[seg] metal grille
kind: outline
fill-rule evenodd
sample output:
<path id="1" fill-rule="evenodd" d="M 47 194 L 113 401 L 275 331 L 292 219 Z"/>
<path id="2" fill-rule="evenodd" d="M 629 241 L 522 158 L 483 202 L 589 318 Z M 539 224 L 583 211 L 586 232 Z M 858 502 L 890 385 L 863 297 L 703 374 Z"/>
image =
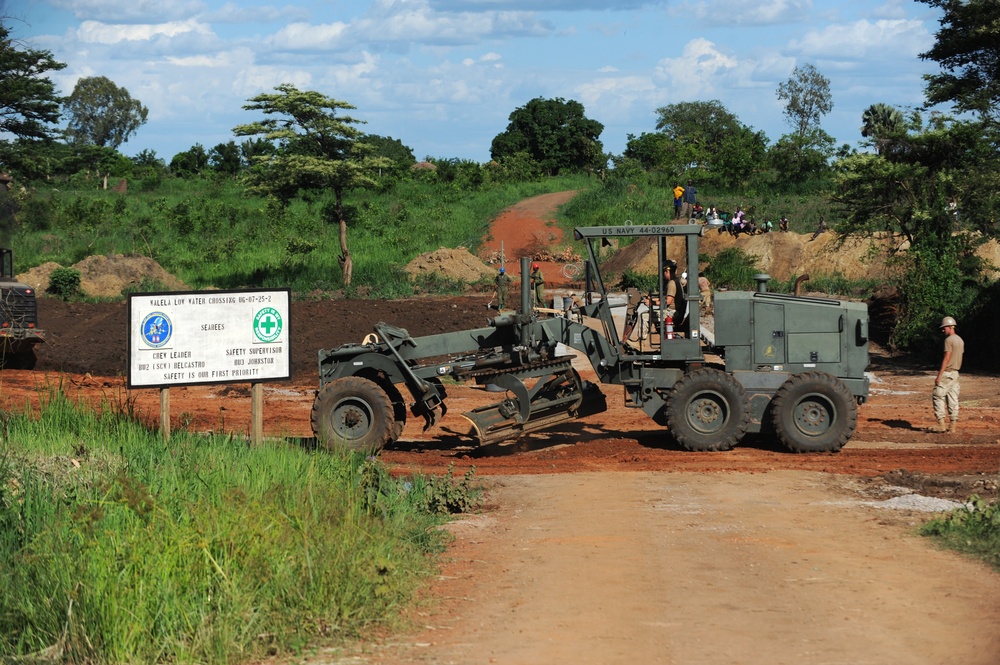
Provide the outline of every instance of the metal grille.
<path id="1" fill-rule="evenodd" d="M 9 327 L 22 328 L 37 326 L 37 305 L 33 289 L 22 287 L 1 287 L 0 292 L 0 322 L 9 324 Z"/>

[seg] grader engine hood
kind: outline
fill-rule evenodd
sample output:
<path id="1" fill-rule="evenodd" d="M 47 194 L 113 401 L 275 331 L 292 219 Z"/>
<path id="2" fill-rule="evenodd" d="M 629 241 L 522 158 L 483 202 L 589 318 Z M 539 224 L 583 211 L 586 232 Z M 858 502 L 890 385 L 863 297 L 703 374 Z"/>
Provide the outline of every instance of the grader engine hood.
<path id="1" fill-rule="evenodd" d="M 716 321 L 715 344 L 725 348 L 726 370 L 794 372 L 820 370 L 841 378 L 862 377 L 869 361 L 868 354 L 867 305 L 863 303 L 823 298 L 802 297 L 771 293 L 721 291 L 715 295 Z"/>

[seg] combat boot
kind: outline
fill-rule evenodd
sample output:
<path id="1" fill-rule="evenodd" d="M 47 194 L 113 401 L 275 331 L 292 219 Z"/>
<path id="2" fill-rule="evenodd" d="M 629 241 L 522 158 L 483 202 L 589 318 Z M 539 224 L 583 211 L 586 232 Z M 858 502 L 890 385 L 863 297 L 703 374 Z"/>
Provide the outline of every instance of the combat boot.
<path id="1" fill-rule="evenodd" d="M 959 421 L 955 420 L 951 420 L 950 423 L 950 430 L 949 428 L 950 433 L 957 433 L 958 429 L 957 422 Z"/>
<path id="2" fill-rule="evenodd" d="M 944 433 L 948 431 L 946 420 L 942 418 L 937 420 L 937 425 L 930 428 L 926 431 L 933 433 Z"/>

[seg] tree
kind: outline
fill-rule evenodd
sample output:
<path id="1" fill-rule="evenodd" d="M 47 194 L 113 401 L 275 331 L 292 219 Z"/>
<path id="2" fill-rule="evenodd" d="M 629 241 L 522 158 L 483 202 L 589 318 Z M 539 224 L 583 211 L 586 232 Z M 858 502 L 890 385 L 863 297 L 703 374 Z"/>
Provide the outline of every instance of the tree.
<path id="1" fill-rule="evenodd" d="M 363 135 L 363 142 L 371 146 L 374 155 L 389 159 L 392 163 L 391 170 L 397 175 L 404 173 L 416 162 L 412 149 L 405 145 L 400 140 L 373 134 Z"/>
<path id="2" fill-rule="evenodd" d="M 255 163 L 257 157 L 272 156 L 278 151 L 273 143 L 262 138 L 252 138 L 244 140 L 240 144 L 240 152 L 243 162 L 248 165 Z"/>
<path id="3" fill-rule="evenodd" d="M 925 76 L 927 106 L 950 102 L 954 103 L 957 111 L 977 113 L 982 120 L 1000 121 L 1000 4 L 992 0 L 919 0 L 942 11 L 939 30 L 933 48 L 919 55 L 922 59 L 936 61 L 944 72 Z"/>
<path id="4" fill-rule="evenodd" d="M 731 189 L 741 188 L 747 186 L 751 178 L 761 169 L 761 165 L 766 161 L 768 142 L 764 131 L 755 131 L 749 127 L 741 126 L 739 129 L 723 137 L 713 155 L 708 179 Z"/>
<path id="5" fill-rule="evenodd" d="M 164 160 L 158 157 L 155 150 L 149 149 L 144 149 L 131 159 L 136 167 L 163 170 L 167 167 Z"/>
<path id="6" fill-rule="evenodd" d="M 745 183 L 751 174 L 757 170 L 765 158 L 767 141 L 764 134 L 746 126 L 718 100 L 685 102 L 665 106 L 656 110 L 658 117 L 656 128 L 665 140 L 660 147 L 663 155 L 662 167 L 676 177 L 680 177 L 692 166 L 702 172 L 695 177 L 734 188 Z"/>
<path id="7" fill-rule="evenodd" d="M 173 157 L 170 163 L 170 169 L 173 174 L 183 178 L 198 175 L 208 167 L 209 161 L 208 154 L 201 144 L 197 143 L 188 150 L 178 153 Z"/>
<path id="8" fill-rule="evenodd" d="M 129 139 L 147 119 L 148 111 L 138 99 L 133 99 L 126 89 L 118 86 L 108 78 L 101 76 L 80 78 L 65 105 L 65 111 L 69 117 L 67 135 L 72 142 L 117 148 Z"/>
<path id="9" fill-rule="evenodd" d="M 392 164 L 388 159 L 372 155 L 372 148 L 362 141 L 363 134 L 357 126 L 365 122 L 350 116 L 338 114 L 343 110 L 354 110 L 354 106 L 314 91 L 300 91 L 289 83 L 276 86 L 276 93 L 258 95 L 250 99 L 243 109 L 261 111 L 270 118 L 233 128 L 236 135 L 259 137 L 276 144 L 276 154 L 255 156 L 253 166 L 244 176 L 245 183 L 255 191 L 276 196 L 285 203 L 303 191 L 333 190 L 336 202 L 328 214 L 338 222 L 341 254 L 338 258 L 345 286 L 350 286 L 353 266 L 347 240 L 347 222 L 343 202 L 344 193 L 351 188 L 376 187 L 378 170 Z"/>
<path id="10" fill-rule="evenodd" d="M 926 127 L 917 113 L 878 155 L 860 153 L 837 162 L 833 201 L 843 217 L 837 228 L 838 237 L 878 238 L 888 242 L 888 261 L 899 268 L 901 302 L 892 337 L 893 345 L 913 349 L 936 333 L 927 323 L 948 314 L 964 319 L 975 305 L 985 265 L 975 254 L 975 247 L 997 231 L 994 225 L 1000 208 L 1000 191 L 995 140 L 985 139 L 982 124 L 934 116 Z"/>
<path id="11" fill-rule="evenodd" d="M 822 186 L 830 170 L 829 161 L 835 152 L 834 139 L 821 129 L 810 130 L 805 136 L 790 134 L 782 136 L 768 151 L 769 160 L 780 184 L 799 185 L 808 183 L 814 186 Z"/>
<path id="12" fill-rule="evenodd" d="M 804 138 L 813 130 L 819 128 L 821 117 L 831 111 L 833 106 L 829 80 L 825 77 L 810 63 L 794 68 L 791 79 L 778 85 L 777 98 L 785 103 L 784 115 L 791 126 L 795 129 L 795 133 Z"/>
<path id="13" fill-rule="evenodd" d="M 208 154 L 208 161 L 211 168 L 216 172 L 233 176 L 237 175 L 243 165 L 242 161 L 240 147 L 232 140 L 226 143 L 220 143 L 210 150 Z"/>
<path id="14" fill-rule="evenodd" d="M 54 85 L 45 73 L 64 69 L 66 64 L 55 61 L 50 52 L 21 47 L 10 35 L 9 27 L 0 23 L 0 137 L 0 161 L 7 167 L 17 169 L 18 164 L 32 161 L 29 154 L 35 141 L 50 139 L 54 129 L 51 125 L 59 121 L 60 108 Z"/>
<path id="15" fill-rule="evenodd" d="M 536 98 L 511 112 L 506 130 L 494 138 L 491 145 L 491 158 L 499 162 L 522 152 L 528 153 L 541 167 L 544 172 L 550 175 L 558 175 L 562 170 L 585 171 L 606 167 L 602 143 L 598 140 L 604 128 L 602 124 L 586 117 L 583 105 L 573 100 Z"/>
<path id="16" fill-rule="evenodd" d="M 884 145 L 906 127 L 902 113 L 898 109 L 883 103 L 876 103 L 868 107 L 862 114 L 862 136 L 869 139 L 877 152 L 881 152 Z"/>
<path id="17" fill-rule="evenodd" d="M 631 133 L 627 134 L 627 142 L 623 157 L 636 162 L 646 171 L 672 171 L 676 172 L 676 168 L 671 168 L 670 157 L 672 153 L 671 149 L 674 144 L 661 133 L 655 132 L 644 132 L 638 137 Z M 614 160 L 617 168 L 618 160 Z"/>

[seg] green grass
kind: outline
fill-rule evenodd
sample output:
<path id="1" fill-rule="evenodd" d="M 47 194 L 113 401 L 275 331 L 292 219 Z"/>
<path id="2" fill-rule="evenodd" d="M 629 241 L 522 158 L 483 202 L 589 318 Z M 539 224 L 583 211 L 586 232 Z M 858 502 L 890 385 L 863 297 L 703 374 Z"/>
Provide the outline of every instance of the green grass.
<path id="1" fill-rule="evenodd" d="M 236 181 L 225 179 L 167 179 L 150 192 L 137 187 L 125 195 L 86 187 L 72 189 L 72 182 L 37 190 L 22 205 L 12 237 L 18 273 L 51 260 L 68 267 L 88 256 L 122 253 L 149 256 L 191 288 L 265 288 L 288 287 L 300 294 L 341 290 L 339 227 L 323 217 L 330 196 L 294 201 L 286 208 L 273 200 L 247 195 Z M 348 244 L 354 263 L 353 295 L 391 298 L 412 295 L 413 287 L 402 269 L 417 255 L 444 247 L 465 247 L 475 254 L 487 236 L 492 220 L 505 208 L 525 198 L 544 193 L 589 187 L 594 181 L 583 176 L 569 176 L 525 183 L 487 184 L 467 191 L 445 183 L 405 180 L 387 184 L 384 191 L 353 191 L 344 196 L 348 215 Z"/>
<path id="2" fill-rule="evenodd" d="M 189 663 L 230 663 L 277 653 L 295 653 L 318 638 L 354 636 L 366 626 L 391 621 L 434 567 L 433 553 L 441 550 L 440 505 L 455 509 L 458 490 L 464 509 L 474 504 L 476 489 L 468 477 L 457 485 L 450 479 L 394 479 L 380 461 L 359 455 L 318 453 L 286 445 L 251 447 L 243 440 L 175 433 L 168 444 L 124 413 L 128 409 L 107 403 L 95 410 L 72 403 L 57 386 L 43 396 L 40 414 L 6 414 L 0 444 L 0 607 L 0 661 L 39 653 L 72 662 Z"/>
<path id="3" fill-rule="evenodd" d="M 653 224 L 673 221 L 673 201 L 671 187 L 646 183 L 634 183 L 610 180 L 604 187 L 592 187 L 576 197 L 562 209 L 559 219 L 565 230 L 570 230 L 576 226 L 607 226 L 628 224 Z M 758 223 L 770 218 L 775 224 L 783 214 L 788 215 L 790 230 L 799 233 L 812 233 L 822 216 L 833 227 L 837 221 L 824 196 L 757 193 L 737 194 L 726 192 L 716 192 L 699 189 L 698 200 L 705 208 L 714 204 L 720 212 L 734 213 L 736 206 L 742 206 Z"/>
<path id="4" fill-rule="evenodd" d="M 404 298 L 416 292 L 454 294 L 469 286 L 441 278 L 414 285 L 403 269 L 417 255 L 444 247 L 465 247 L 475 255 L 488 237 L 491 222 L 504 208 L 533 195 L 571 189 L 583 190 L 558 215 L 566 246 L 574 246 L 572 227 L 581 226 L 660 223 L 672 219 L 673 207 L 670 188 L 646 182 L 632 183 L 609 176 L 605 182 L 586 176 L 563 176 L 524 183 L 485 183 L 472 188 L 418 179 L 389 180 L 380 191 L 351 191 L 344 197 L 349 220 L 348 243 L 354 263 L 353 286 L 345 291 L 338 260 L 340 253 L 338 226 L 325 218 L 329 195 L 293 200 L 287 208 L 272 200 L 246 194 L 237 181 L 225 178 L 165 179 L 161 182 L 139 183 L 124 195 L 96 189 L 78 179 L 35 191 L 22 205 L 12 239 L 19 273 L 50 260 L 68 267 L 88 256 L 119 253 L 149 256 L 191 288 L 291 288 L 297 297 L 324 297 L 333 292 L 355 297 Z M 700 201 L 731 212 L 737 204 L 753 210 L 758 220 L 788 214 L 794 231 L 810 233 L 827 210 L 822 195 L 735 195 L 723 192 L 699 191 Z"/>
<path id="5" fill-rule="evenodd" d="M 922 535 L 933 537 L 944 546 L 971 555 L 984 561 L 1000 572 L 1000 505 L 995 501 L 991 503 L 977 496 L 972 496 L 965 506 L 925 524 L 920 531 Z"/>

